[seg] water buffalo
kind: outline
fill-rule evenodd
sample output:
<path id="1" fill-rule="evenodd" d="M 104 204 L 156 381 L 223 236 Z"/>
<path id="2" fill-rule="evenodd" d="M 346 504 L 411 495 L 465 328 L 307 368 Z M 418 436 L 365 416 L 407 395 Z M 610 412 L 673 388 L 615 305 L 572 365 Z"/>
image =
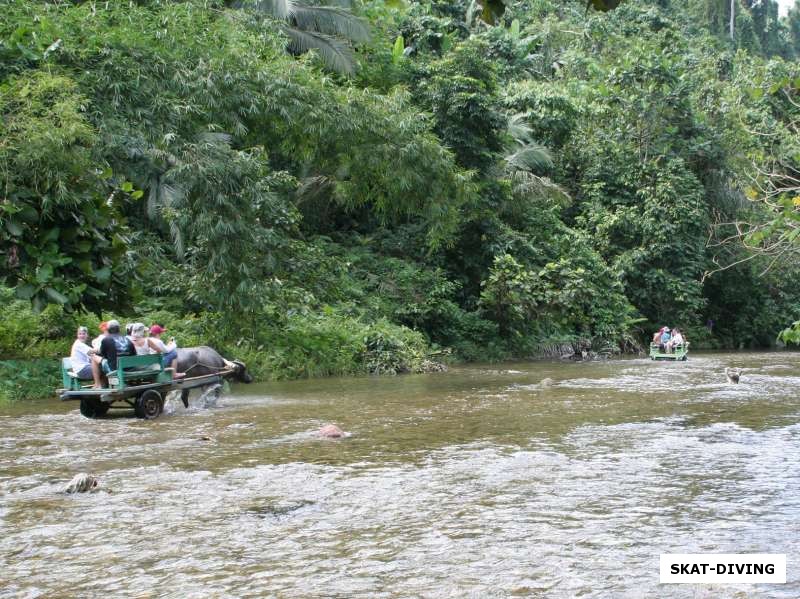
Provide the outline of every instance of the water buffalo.
<path id="1" fill-rule="evenodd" d="M 68 494 L 89 492 L 93 492 L 97 489 L 99 482 L 97 478 L 88 474 L 82 473 L 75 476 L 62 490 L 62 492 Z"/>
<path id="2" fill-rule="evenodd" d="M 217 373 L 223 370 L 232 370 L 231 374 L 226 377 L 240 382 L 249 383 L 254 381 L 247 371 L 244 363 L 236 360 L 230 362 L 224 358 L 215 350 L 207 346 L 197 346 L 199 347 L 178 348 L 177 353 L 177 371 L 183 373 L 188 377 L 194 377 Z"/>
<path id="3" fill-rule="evenodd" d="M 346 436 L 349 434 L 344 432 L 341 428 L 334 424 L 327 424 L 319 429 L 317 434 L 322 437 L 327 438 L 341 438 Z"/>

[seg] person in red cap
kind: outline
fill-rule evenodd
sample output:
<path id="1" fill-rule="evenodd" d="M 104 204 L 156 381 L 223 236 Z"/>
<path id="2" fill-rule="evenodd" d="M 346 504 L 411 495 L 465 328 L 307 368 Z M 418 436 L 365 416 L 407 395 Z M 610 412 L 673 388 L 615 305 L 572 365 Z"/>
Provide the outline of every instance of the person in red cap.
<path id="1" fill-rule="evenodd" d="M 107 321 L 102 321 L 99 325 L 100 334 L 92 340 L 91 344 L 95 352 L 99 352 L 100 345 L 104 337 L 107 335 L 108 323 Z"/>
<path id="2" fill-rule="evenodd" d="M 173 370 L 173 378 L 181 378 L 186 374 L 177 372 L 177 347 L 174 338 L 170 338 L 169 344 L 165 344 L 160 337 L 163 332 L 166 332 L 166 329 L 157 324 L 152 324 L 149 330 L 150 338 L 149 336 L 151 346 L 158 348 L 158 352 L 162 354 L 162 363 L 164 367 L 171 367 Z"/>

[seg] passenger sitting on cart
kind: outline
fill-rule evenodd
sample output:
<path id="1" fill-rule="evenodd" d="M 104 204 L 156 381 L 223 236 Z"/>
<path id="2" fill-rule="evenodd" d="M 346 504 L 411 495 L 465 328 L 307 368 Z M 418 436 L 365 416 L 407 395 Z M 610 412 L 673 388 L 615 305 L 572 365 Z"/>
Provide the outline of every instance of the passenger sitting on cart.
<path id="1" fill-rule="evenodd" d="M 92 367 L 94 350 L 87 344 L 88 338 L 88 329 L 84 325 L 77 328 L 77 337 L 72 346 L 70 356 L 71 370 L 76 373 L 77 378 L 86 380 L 93 379 L 95 386 L 99 386 L 101 382 L 99 375 L 99 371 L 95 374 L 95 369 Z"/>
<path id="2" fill-rule="evenodd" d="M 128 356 L 137 354 L 133 344 L 128 338 L 120 334 L 120 323 L 114 319 L 108 322 L 107 336 L 101 341 L 99 354 L 103 358 L 100 364 L 94 361 L 92 363 L 93 372 L 96 370 L 99 378 L 101 369 L 103 374 L 107 374 L 117 369 L 117 358 L 121 356 Z"/>
<path id="3" fill-rule="evenodd" d="M 99 352 L 101 342 L 107 335 L 108 322 L 103 321 L 99 325 L 100 334 L 92 340 L 91 344 L 95 352 Z"/>
<path id="4" fill-rule="evenodd" d="M 660 338 L 659 349 L 663 352 L 667 352 L 669 349 L 669 343 L 671 338 L 670 331 L 669 327 L 664 327 L 663 331 Z"/>
<path id="5" fill-rule="evenodd" d="M 166 329 L 157 324 L 153 324 L 150 328 L 150 335 L 149 339 L 153 348 L 153 353 L 158 353 L 162 354 L 162 364 L 165 368 L 170 366 L 173 370 L 173 378 L 182 378 L 186 374 L 177 372 L 177 346 L 173 337 L 171 337 L 167 345 L 159 336 L 168 329 Z"/>
<path id="6" fill-rule="evenodd" d="M 133 343 L 136 355 L 149 355 L 155 351 L 157 351 L 157 347 L 151 338 L 145 336 L 146 331 L 144 323 L 134 323 L 132 326 L 130 335 L 127 336 L 131 341 Z"/>
<path id="7" fill-rule="evenodd" d="M 668 343 L 668 351 L 673 352 L 675 348 L 684 345 L 685 341 L 680 330 L 676 328 L 673 331 L 672 336 Z"/>

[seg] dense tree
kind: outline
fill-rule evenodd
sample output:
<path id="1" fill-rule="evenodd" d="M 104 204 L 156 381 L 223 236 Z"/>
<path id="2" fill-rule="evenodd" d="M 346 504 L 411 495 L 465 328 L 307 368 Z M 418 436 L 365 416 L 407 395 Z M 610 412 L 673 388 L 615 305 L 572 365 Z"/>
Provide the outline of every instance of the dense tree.
<path id="1" fill-rule="evenodd" d="M 182 318 L 199 341 L 202 333 L 260 355 L 261 347 L 278 348 L 260 363 L 288 375 L 361 371 L 402 371 L 424 354 L 424 342 L 451 347 L 464 358 L 532 355 L 541 344 L 559 341 L 631 348 L 656 324 L 679 324 L 705 344 L 767 344 L 798 316 L 797 267 L 782 258 L 797 250 L 798 96 L 800 73 L 789 59 L 797 55 L 796 10 L 782 23 L 773 2 L 734 2 L 734 39 L 730 39 L 730 0 L 590 2 L 586 0 L 372 2 L 358 6 L 363 22 L 340 6 L 286 2 L 141 2 L 130 4 L 54 3 L 12 0 L 0 21 L 0 277 L 19 297 L 47 310 L 115 310 L 129 304 L 166 321 Z M 323 62 L 302 55 L 313 46 Z"/>

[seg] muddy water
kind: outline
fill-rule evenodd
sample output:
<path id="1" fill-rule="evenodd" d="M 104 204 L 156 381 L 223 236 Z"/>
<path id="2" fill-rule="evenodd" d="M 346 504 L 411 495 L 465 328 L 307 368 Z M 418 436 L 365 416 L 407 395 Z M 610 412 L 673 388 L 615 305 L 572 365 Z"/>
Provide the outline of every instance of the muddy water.
<path id="1" fill-rule="evenodd" d="M 151 423 L 124 416 L 92 421 L 81 418 L 76 404 L 51 401 L 0 407 L 0 596 L 19 597 L 463 597 L 800 597 L 800 353 L 697 354 L 684 364 L 633 359 L 587 364 L 542 363 L 456 368 L 445 374 L 378 378 L 322 380 L 236 387 L 214 405 L 168 403 L 168 414 Z M 658 555 L 662 553 L 787 553 L 787 585 L 730 586 L 658 585 Z M 93 472 L 101 481 L 100 492 L 63 496 L 57 490 L 78 472 Z M 332 421 L 353 434 L 339 441 L 316 438 L 313 430 Z M 741 385 L 729 385 L 723 373 L 725 365 L 743 367 Z"/>

